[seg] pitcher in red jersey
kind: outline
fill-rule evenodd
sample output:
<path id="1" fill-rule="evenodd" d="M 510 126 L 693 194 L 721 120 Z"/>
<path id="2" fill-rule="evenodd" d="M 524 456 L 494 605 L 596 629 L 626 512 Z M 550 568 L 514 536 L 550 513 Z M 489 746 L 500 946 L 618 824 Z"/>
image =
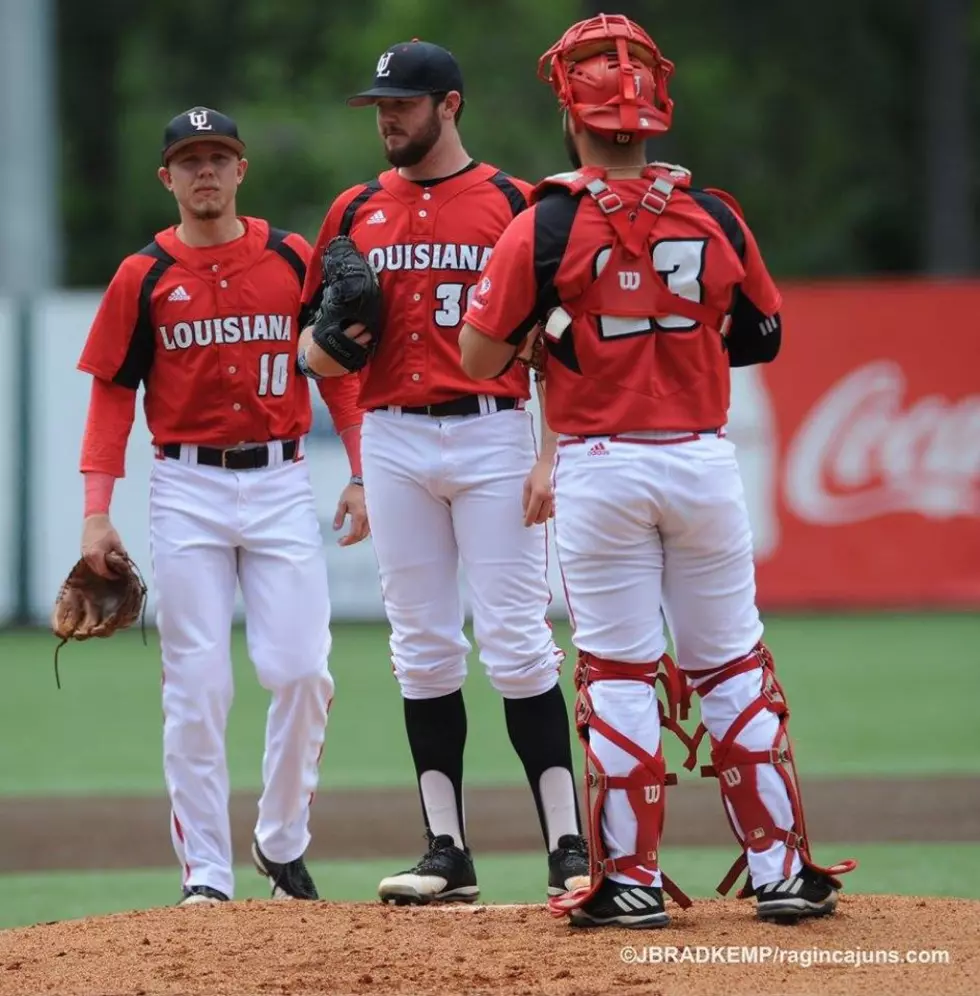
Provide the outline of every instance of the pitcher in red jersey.
<path id="1" fill-rule="evenodd" d="M 693 768 L 703 729 L 691 739 L 682 728 L 692 688 L 697 691 L 725 811 L 743 852 L 720 889 L 724 893 L 747 866 L 743 896 L 755 896 L 760 917 L 790 920 L 833 913 L 847 862 L 825 869 L 812 861 L 787 728 L 788 713 L 756 606 L 750 527 L 733 447 L 725 437 L 731 366 L 772 361 L 779 350 L 781 300 L 737 204 L 728 193 L 694 187 L 687 169 L 644 159 L 644 141 L 669 129 L 673 108 L 666 86 L 674 68 L 643 29 L 621 15 L 602 15 L 574 25 L 542 58 L 539 72 L 558 94 L 573 172 L 548 178 L 535 188 L 531 206 L 502 235 L 465 317 L 460 339 L 464 370 L 474 376 L 494 376 L 532 334 L 544 336 L 545 415 L 560 439 L 555 477 L 556 540 L 578 654 L 576 723 L 586 752 L 591 868 L 590 887 L 551 901 L 552 912 L 582 926 L 660 927 L 668 923 L 663 890 L 684 906 L 690 901 L 660 870 L 659 851 L 667 784 L 660 728 L 674 730 L 691 748 L 687 766 Z M 673 638 L 679 669 L 669 656 L 661 612 Z"/>
<path id="2" fill-rule="evenodd" d="M 108 516 L 114 481 L 124 475 L 124 457 L 140 383 L 145 387 L 144 408 L 156 455 L 150 495 L 152 565 L 163 663 L 164 768 L 172 805 L 171 835 L 183 873 L 183 904 L 214 903 L 232 898 L 234 888 L 224 730 L 232 697 L 231 631 L 237 583 L 241 585 L 248 625 L 248 649 L 260 681 L 272 694 L 263 765 L 264 784 L 251 856 L 278 898 L 318 898 L 303 859 L 310 839 L 308 825 L 333 683 L 328 667 L 331 640 L 328 584 L 322 542 L 303 446 L 312 418 L 309 384 L 297 365 L 301 291 L 312 249 L 302 237 L 236 213 L 236 193 L 248 169 L 237 127 L 229 116 L 197 106 L 171 120 L 165 131 L 159 180 L 176 198 L 181 222 L 159 233 L 148 246 L 122 261 L 104 296 L 77 366 L 94 377 L 81 458 L 86 497 L 82 552 L 95 571 L 106 573 L 105 553 L 123 548 Z M 353 377 L 322 383 L 322 393 L 359 474 L 357 383 Z M 368 534 L 359 475 L 341 494 L 338 520 L 350 514 L 353 527 L 342 543 L 356 542 Z"/>
<path id="3" fill-rule="evenodd" d="M 418 779 L 429 848 L 418 864 L 380 881 L 380 899 L 401 904 L 476 900 L 479 891 L 464 821 L 463 774 L 466 716 L 462 690 L 469 644 L 464 634 L 458 575 L 462 563 L 471 596 L 475 637 L 491 683 L 503 699 L 508 733 L 529 779 L 547 853 L 547 894 L 557 895 L 587 880 L 587 852 L 580 831 L 574 786 L 567 710 L 558 678 L 562 656 L 545 617 L 548 604 L 546 520 L 551 516 L 551 452 L 544 464 L 537 462 L 531 415 L 524 409 L 530 390 L 527 370 L 517 363 L 497 379 L 471 378 L 460 369 L 458 336 L 463 314 L 500 233 L 526 208 L 530 185 L 468 155 L 456 127 L 463 110 L 463 78 L 455 57 L 441 46 L 415 40 L 394 45 L 378 59 L 373 87 L 351 98 L 352 105 L 374 106 L 390 170 L 341 194 L 328 210 L 315 249 L 315 259 L 334 236 L 349 235 L 378 273 L 385 304 L 374 353 L 362 371 L 364 479 L 391 638 L 392 660 L 403 698 L 406 729 Z M 345 372 L 304 333 L 301 349 L 312 370 L 326 376 Z M 310 266 L 305 293 L 308 308 L 317 309 L 323 293 L 320 266 Z M 347 335 L 366 335 L 353 325 Z"/>

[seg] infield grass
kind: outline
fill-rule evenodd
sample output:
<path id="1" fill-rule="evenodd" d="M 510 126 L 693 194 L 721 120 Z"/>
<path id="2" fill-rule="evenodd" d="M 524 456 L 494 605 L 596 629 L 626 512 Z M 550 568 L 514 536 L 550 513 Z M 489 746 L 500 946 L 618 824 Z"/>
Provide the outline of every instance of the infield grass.
<path id="1" fill-rule="evenodd" d="M 179 898 L 179 871 L 171 870 L 8 875 L 0 877 L 0 928 L 170 905 Z M 938 845 L 890 844 L 817 848 L 816 859 L 829 861 L 852 856 L 860 862 L 858 870 L 845 877 L 846 892 L 907 894 L 980 898 L 980 845 Z M 476 855 L 482 903 L 543 903 L 545 863 L 539 854 Z M 416 857 L 380 861 L 346 862 L 311 862 L 310 869 L 325 900 L 375 902 L 377 882 L 384 876 L 414 863 Z M 693 897 L 711 897 L 733 858 L 732 848 L 666 850 L 663 856 L 665 870 Z M 264 883 L 251 866 L 236 867 L 236 899 L 269 898 Z"/>
<path id="2" fill-rule="evenodd" d="M 804 775 L 980 773 L 980 727 L 976 725 L 975 704 L 980 693 L 980 616 L 939 614 L 919 615 L 776 617 L 767 619 L 767 637 L 792 709 L 791 731 Z M 56 795 L 99 794 L 155 794 L 163 791 L 161 756 L 160 666 L 156 632 L 150 629 L 146 648 L 135 631 L 64 648 L 61 654 L 62 691 L 55 689 L 52 662 L 55 639 L 45 631 L 0 631 L 0 671 L 5 681 L 0 713 L 0 794 Z M 401 699 L 390 668 L 386 629 L 383 625 L 338 624 L 331 664 L 337 684 L 322 769 L 324 787 L 368 787 L 415 784 L 403 728 Z M 524 775 L 506 737 L 501 701 L 489 685 L 474 652 L 465 691 L 469 725 L 465 776 L 469 785 L 521 784 Z M 236 691 L 228 732 L 229 765 L 234 789 L 258 789 L 267 694 L 258 684 L 245 653 L 242 631 L 234 640 Z M 672 737 L 666 739 L 667 758 L 676 769 L 683 755 Z M 561 678 L 571 700 L 573 657 L 570 653 Z M 568 626 L 556 621 L 556 640 L 571 651 Z"/>

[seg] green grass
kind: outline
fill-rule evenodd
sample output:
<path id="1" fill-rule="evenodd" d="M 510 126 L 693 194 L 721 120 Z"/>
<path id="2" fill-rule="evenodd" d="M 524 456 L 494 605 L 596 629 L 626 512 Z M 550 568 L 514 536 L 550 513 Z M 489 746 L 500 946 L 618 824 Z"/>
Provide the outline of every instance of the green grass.
<path id="1" fill-rule="evenodd" d="M 980 736 L 973 711 L 980 687 L 976 649 L 980 644 L 980 617 L 967 615 L 779 617 L 767 620 L 767 636 L 792 709 L 791 731 L 804 775 L 980 773 Z M 150 630 L 147 648 L 133 632 L 64 648 L 61 653 L 62 691 L 55 690 L 51 663 L 55 640 L 47 632 L 0 631 L 0 670 L 5 688 L 0 704 L 0 757 L 0 794 L 137 794 L 162 792 L 159 656 L 155 631 Z M 322 768 L 324 787 L 369 787 L 413 784 L 397 684 L 391 673 L 386 628 L 379 625 L 337 625 L 331 665 L 338 685 Z M 506 737 L 500 700 L 490 687 L 474 654 L 466 689 L 469 729 L 465 774 L 470 785 L 520 783 L 524 776 Z M 267 696 L 254 678 L 239 631 L 235 638 L 236 697 L 229 726 L 228 754 L 234 788 L 258 789 Z M 558 623 L 555 636 L 566 649 L 572 647 L 567 626 Z M 667 738 L 668 760 L 676 767 L 683 753 Z M 573 666 L 570 657 L 561 680 L 570 691 Z"/>
<path id="2" fill-rule="evenodd" d="M 25 874 L 0 876 L 0 928 L 169 905 L 179 897 L 179 872 L 159 870 L 147 871 Z M 893 844 L 885 845 L 836 846 L 817 850 L 816 860 L 831 860 L 850 855 L 862 862 L 857 870 L 846 877 L 846 891 L 857 893 L 918 894 L 980 898 L 980 845 L 935 845 Z M 544 860 L 539 854 L 477 855 L 482 901 L 490 903 L 543 902 Z M 310 863 L 322 898 L 334 901 L 376 901 L 376 886 L 381 877 L 413 862 L 412 858 L 378 861 Z M 693 897 L 710 897 L 734 856 L 729 848 L 679 849 L 664 851 L 665 870 Z M 268 897 L 264 883 L 249 865 L 236 868 L 238 899 Z"/>

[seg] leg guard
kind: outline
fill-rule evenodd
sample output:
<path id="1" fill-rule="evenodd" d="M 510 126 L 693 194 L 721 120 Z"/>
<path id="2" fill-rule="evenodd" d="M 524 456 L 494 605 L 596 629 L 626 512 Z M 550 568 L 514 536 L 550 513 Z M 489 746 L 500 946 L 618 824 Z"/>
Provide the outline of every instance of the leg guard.
<path id="1" fill-rule="evenodd" d="M 597 680 L 639 681 L 654 688 L 660 683 L 665 687 L 667 706 L 658 698 L 658 710 L 662 727 L 679 730 L 678 712 L 685 717 L 689 701 L 682 679 L 672 660 L 666 656 L 651 664 L 631 664 L 605 660 L 580 651 L 575 677 L 577 693 L 575 714 L 576 728 L 586 754 L 585 794 L 588 823 L 590 886 L 551 899 L 548 906 L 553 915 L 560 917 L 585 904 L 594 896 L 605 877 L 614 873 L 629 873 L 642 884 L 651 885 L 653 879 L 637 870 L 641 867 L 659 872 L 659 848 L 665 815 L 664 786 L 676 783 L 676 776 L 667 775 L 661 746 L 651 755 L 596 714 L 588 686 Z M 603 835 L 602 818 L 606 793 L 613 789 L 624 789 L 637 821 L 635 853 L 617 858 L 609 857 Z M 624 776 L 611 776 L 606 773 L 590 742 L 590 732 L 594 731 L 637 760 L 637 764 Z M 682 907 L 690 906 L 692 901 L 661 871 L 664 890 Z"/>
<path id="2" fill-rule="evenodd" d="M 743 851 L 717 889 L 723 895 L 727 894 L 738 877 L 748 866 L 748 853 L 765 851 L 778 842 L 786 846 L 782 878 L 789 878 L 793 871 L 794 857 L 798 855 L 803 865 L 829 878 L 837 889 L 841 886 L 834 876 L 851 871 L 858 865 L 849 859 L 826 868 L 816 865 L 811 856 L 798 779 L 787 729 L 789 712 L 783 691 L 776 678 L 772 656 L 761 642 L 750 653 L 716 669 L 686 672 L 702 700 L 726 681 L 762 669 L 761 692 L 746 705 L 720 738 L 710 736 L 712 764 L 701 768 L 702 777 L 718 777 L 726 817 Z M 791 827 L 778 826 L 764 800 L 758 782 L 757 768 L 762 765 L 771 765 L 784 786 L 792 814 Z M 773 712 L 778 722 L 776 733 L 768 748 L 751 750 L 735 742 L 754 718 L 764 711 Z M 684 766 L 691 771 L 695 766 L 698 746 L 707 730 L 702 722 L 690 744 L 690 752 Z M 737 897 L 746 899 L 755 893 L 750 873 Z"/>

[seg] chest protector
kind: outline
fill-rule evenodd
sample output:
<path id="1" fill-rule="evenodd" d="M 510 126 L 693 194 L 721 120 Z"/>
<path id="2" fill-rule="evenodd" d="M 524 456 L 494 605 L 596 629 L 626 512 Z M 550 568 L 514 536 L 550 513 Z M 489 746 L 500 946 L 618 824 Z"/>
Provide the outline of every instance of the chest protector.
<path id="1" fill-rule="evenodd" d="M 651 237 L 675 190 L 690 186 L 691 173 L 682 167 L 657 162 L 646 166 L 641 175 L 651 181 L 635 208 L 628 210 L 619 194 L 606 183 L 604 168 L 592 167 L 549 177 L 539 183 L 531 195 L 532 204 L 555 188 L 564 188 L 575 198 L 588 194 L 612 230 L 614 239 L 610 255 L 596 278 L 577 297 L 566 300 L 549 315 L 544 333 L 556 342 L 580 315 L 652 318 L 681 315 L 725 336 L 731 317 L 725 312 L 674 294 L 654 267 L 650 249 Z"/>

